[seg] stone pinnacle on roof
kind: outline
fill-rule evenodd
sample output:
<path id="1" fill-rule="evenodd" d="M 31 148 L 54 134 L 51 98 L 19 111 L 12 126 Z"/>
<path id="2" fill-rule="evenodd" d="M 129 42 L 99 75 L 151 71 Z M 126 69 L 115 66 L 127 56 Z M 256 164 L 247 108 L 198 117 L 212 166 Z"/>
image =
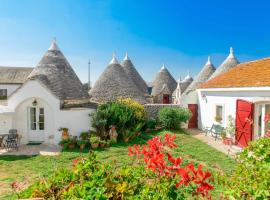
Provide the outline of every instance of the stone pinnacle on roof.
<path id="1" fill-rule="evenodd" d="M 90 90 L 90 94 L 91 100 L 99 102 L 106 102 L 114 100 L 121 97 L 126 98 L 131 98 L 143 104 L 147 103 L 146 99 L 143 93 L 126 73 L 123 67 L 117 61 L 116 63 L 114 58 L 113 60 L 115 61 L 110 63 L 95 83 L 93 88 Z M 128 60 L 124 62 L 130 62 Z"/>
<path id="2" fill-rule="evenodd" d="M 55 39 L 50 47 L 44 55 L 41 60 L 27 78 L 33 80 L 38 80 L 44 84 L 51 92 L 61 100 L 79 99 L 90 98 L 87 92 L 84 88 L 81 82 L 74 71 L 71 66 L 57 46 Z"/>
<path id="3" fill-rule="evenodd" d="M 190 73 L 188 69 L 188 74 L 187 75 L 184 79 L 183 82 L 192 81 L 193 81 L 193 79 L 190 75 Z"/>
<path id="4" fill-rule="evenodd" d="M 111 59 L 110 64 L 119 64 L 119 63 L 116 57 L 116 53 L 114 52 L 113 51 L 112 61 Z"/>
<path id="5" fill-rule="evenodd" d="M 130 60 L 130 59 L 127 52 L 126 53 L 124 59 L 124 61 L 129 60 Z"/>
<path id="6" fill-rule="evenodd" d="M 59 51 L 59 48 L 56 42 L 56 38 L 53 38 L 52 44 L 51 45 L 48 50 L 51 51 L 55 51 L 53 50 L 58 51 Z"/>
<path id="7" fill-rule="evenodd" d="M 125 57 L 122 62 L 121 64 L 124 70 L 127 75 L 141 91 L 143 93 L 147 96 L 149 96 L 148 87 L 147 85 L 136 69 L 132 62 L 126 53 Z"/>
<path id="8" fill-rule="evenodd" d="M 153 82 L 152 83 L 152 95 L 155 96 L 161 93 L 162 89 L 164 84 L 168 86 L 168 87 L 172 94 L 173 92 L 176 88 L 177 87 L 177 83 L 170 73 L 167 68 L 163 65 L 161 69 L 157 74 Z"/>
<path id="9" fill-rule="evenodd" d="M 211 75 L 215 72 L 215 68 L 213 64 L 211 63 L 210 56 L 208 56 L 208 59 L 204 66 L 197 76 L 196 76 L 194 80 L 187 88 L 184 93 L 184 94 L 188 94 L 190 92 L 195 90 L 202 84 L 208 80 Z"/>
<path id="10" fill-rule="evenodd" d="M 220 75 L 228 71 L 234 67 L 239 64 L 239 62 L 236 57 L 235 58 L 234 52 L 232 47 L 230 47 L 230 52 L 226 59 L 223 62 L 216 70 L 209 79 L 215 78 L 215 77 Z"/>
<path id="11" fill-rule="evenodd" d="M 164 62 L 160 70 L 165 70 L 166 68 Z"/>

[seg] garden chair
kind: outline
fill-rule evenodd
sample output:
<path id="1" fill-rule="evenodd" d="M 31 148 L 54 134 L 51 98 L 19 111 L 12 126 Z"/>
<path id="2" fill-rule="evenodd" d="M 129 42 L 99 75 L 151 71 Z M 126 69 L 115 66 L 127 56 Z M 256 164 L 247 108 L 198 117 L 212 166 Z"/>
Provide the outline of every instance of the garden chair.
<path id="1" fill-rule="evenodd" d="M 206 132 L 205 135 L 207 136 L 208 133 L 212 134 L 210 135 L 213 136 L 215 138 L 215 142 L 219 136 L 220 137 L 222 132 L 224 129 L 221 125 L 217 124 L 213 124 L 210 129 L 207 130 L 206 128 Z"/>
<path id="2" fill-rule="evenodd" d="M 8 151 L 13 148 L 17 150 L 18 152 L 18 137 L 17 130 L 15 129 L 11 129 L 10 128 L 9 133 L 6 139 L 5 140 L 4 145 L 7 151 Z"/>

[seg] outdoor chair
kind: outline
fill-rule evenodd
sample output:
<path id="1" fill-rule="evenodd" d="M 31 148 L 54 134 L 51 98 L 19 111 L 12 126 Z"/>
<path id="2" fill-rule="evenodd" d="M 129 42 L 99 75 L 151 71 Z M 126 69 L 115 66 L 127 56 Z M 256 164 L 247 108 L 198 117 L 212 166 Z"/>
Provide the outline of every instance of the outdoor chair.
<path id="1" fill-rule="evenodd" d="M 18 150 L 18 137 L 17 130 L 15 129 L 11 129 L 10 128 L 9 133 L 6 139 L 5 138 L 4 146 L 6 149 L 8 151 L 13 148 L 14 149 Z"/>
<path id="2" fill-rule="evenodd" d="M 210 129 L 206 129 L 206 131 L 205 135 L 207 136 L 208 133 L 215 138 L 215 142 L 219 136 L 220 137 L 222 132 L 224 129 L 221 125 L 217 124 L 213 124 Z"/>

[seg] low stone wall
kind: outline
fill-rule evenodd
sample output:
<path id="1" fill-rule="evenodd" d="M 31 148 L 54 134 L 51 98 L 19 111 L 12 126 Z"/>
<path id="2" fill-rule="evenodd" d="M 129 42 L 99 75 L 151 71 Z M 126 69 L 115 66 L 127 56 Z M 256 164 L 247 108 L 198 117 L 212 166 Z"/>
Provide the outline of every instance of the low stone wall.
<path id="1" fill-rule="evenodd" d="M 160 110 L 165 107 L 180 107 L 178 108 L 182 107 L 180 105 L 172 104 L 145 104 L 144 106 L 148 117 L 151 118 L 155 118 L 155 120 L 158 116 L 158 114 L 159 110 Z"/>

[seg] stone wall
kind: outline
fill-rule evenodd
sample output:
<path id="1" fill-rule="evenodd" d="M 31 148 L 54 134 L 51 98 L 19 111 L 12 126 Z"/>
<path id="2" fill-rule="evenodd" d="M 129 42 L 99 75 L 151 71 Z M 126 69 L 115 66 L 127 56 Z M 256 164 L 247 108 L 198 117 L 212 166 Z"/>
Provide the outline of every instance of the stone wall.
<path id="1" fill-rule="evenodd" d="M 180 107 L 178 108 L 182 107 L 180 105 L 172 104 L 145 104 L 144 106 L 148 117 L 151 118 L 155 118 L 155 120 L 158 116 L 158 114 L 159 110 L 165 107 Z"/>

